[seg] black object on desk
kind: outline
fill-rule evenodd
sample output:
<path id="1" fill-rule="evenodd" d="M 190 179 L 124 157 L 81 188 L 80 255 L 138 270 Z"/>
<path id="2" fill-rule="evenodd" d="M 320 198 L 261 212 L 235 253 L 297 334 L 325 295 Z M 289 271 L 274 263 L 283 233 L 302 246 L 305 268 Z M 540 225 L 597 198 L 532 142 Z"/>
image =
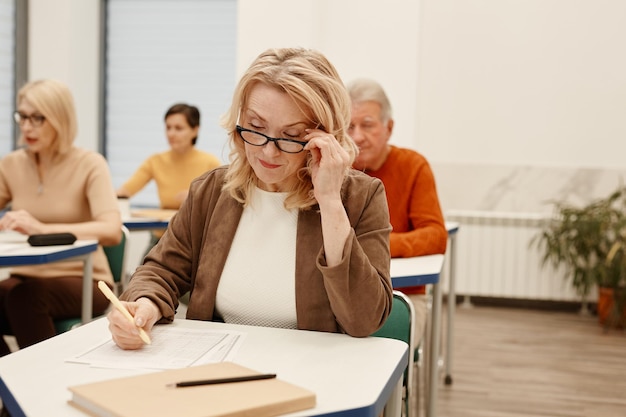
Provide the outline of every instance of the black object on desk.
<path id="1" fill-rule="evenodd" d="M 77 239 L 75 235 L 71 233 L 51 233 L 49 234 L 36 234 L 28 236 L 28 243 L 32 246 L 43 246 L 66 245 L 73 244 Z"/>

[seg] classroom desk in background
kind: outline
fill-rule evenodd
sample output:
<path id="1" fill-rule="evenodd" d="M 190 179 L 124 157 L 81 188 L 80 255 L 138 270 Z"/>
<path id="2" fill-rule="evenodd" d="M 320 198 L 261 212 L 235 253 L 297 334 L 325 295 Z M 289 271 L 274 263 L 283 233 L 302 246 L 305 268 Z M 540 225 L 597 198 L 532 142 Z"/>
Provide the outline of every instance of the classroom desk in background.
<path id="1" fill-rule="evenodd" d="M 173 215 L 177 212 L 177 210 L 157 209 L 132 209 L 130 217 L 123 218 L 124 225 L 131 231 L 148 231 L 163 230 L 167 228 L 169 224 L 169 221 Z"/>
<path id="2" fill-rule="evenodd" d="M 393 288 L 402 291 L 402 288 L 423 285 L 433 285 L 433 299 L 432 312 L 430 316 L 431 322 L 427 336 L 427 345 L 425 351 L 427 360 L 426 367 L 426 386 L 425 404 L 427 417 L 435 417 L 438 385 L 438 369 L 441 314 L 442 294 L 440 282 L 440 277 L 445 257 L 444 255 L 430 255 L 407 258 L 392 258 L 390 268 L 391 279 Z"/>
<path id="3" fill-rule="evenodd" d="M 176 212 L 176 210 L 166 210 L 165 209 L 131 209 L 122 219 L 124 225 L 131 233 L 131 238 L 126 253 L 127 258 L 126 263 L 127 268 L 124 280 L 124 288 L 127 283 L 135 268 L 143 262 L 143 257 L 152 246 L 154 242 L 153 238 L 153 234 L 165 231 L 168 227 L 170 219 Z"/>
<path id="4" fill-rule="evenodd" d="M 77 240 L 73 245 L 42 246 L 32 247 L 27 242 L 27 236 L 11 232 L 0 232 L 0 267 L 9 267 L 46 264 L 50 263 L 79 260 L 83 261 L 83 302 L 81 312 L 81 321 L 85 323 L 91 320 L 93 300 L 92 296 L 93 284 L 93 266 L 92 253 L 97 250 L 98 244 L 96 240 Z"/>
<path id="5" fill-rule="evenodd" d="M 371 337 L 367 338 L 355 338 L 342 334 L 238 325 L 192 320 L 177 319 L 170 325 L 199 329 L 229 329 L 245 333 L 245 338 L 234 360 L 238 364 L 261 372 L 276 373 L 278 378 L 316 392 L 317 402 L 316 408 L 283 415 L 291 417 L 331 415 L 336 416 L 379 416 L 388 401 L 392 407 L 384 412 L 400 416 L 402 379 L 409 353 L 406 343 L 393 339 Z M 13 417 L 46 417 L 50 416 L 81 417 L 86 415 L 66 403 L 71 396 L 67 386 L 139 374 L 146 371 L 98 368 L 64 361 L 96 345 L 109 335 L 108 322 L 104 317 L 1 358 L 0 359 L 0 397 Z"/>
<path id="6" fill-rule="evenodd" d="M 163 230 L 168 228 L 169 222 L 168 220 L 163 220 L 148 218 L 135 217 L 131 218 L 123 219 L 123 223 L 131 232 L 136 231 L 148 231 Z"/>

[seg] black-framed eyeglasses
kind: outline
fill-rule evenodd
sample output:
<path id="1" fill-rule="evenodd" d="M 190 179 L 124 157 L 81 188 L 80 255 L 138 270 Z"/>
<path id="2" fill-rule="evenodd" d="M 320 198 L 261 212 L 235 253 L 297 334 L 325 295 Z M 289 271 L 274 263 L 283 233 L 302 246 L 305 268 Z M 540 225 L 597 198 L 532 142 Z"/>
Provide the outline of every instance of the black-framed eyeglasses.
<path id="1" fill-rule="evenodd" d="M 19 124 L 19 125 L 23 125 L 28 120 L 33 127 L 40 127 L 46 119 L 43 115 L 35 113 L 30 115 L 27 115 L 18 111 L 14 111 L 13 115 L 15 122 Z"/>
<path id="2" fill-rule="evenodd" d="M 247 143 L 254 146 L 263 146 L 272 141 L 280 151 L 287 153 L 298 153 L 303 151 L 308 142 L 285 138 L 273 138 L 259 132 L 241 127 L 237 124 L 236 129 L 241 138 Z"/>

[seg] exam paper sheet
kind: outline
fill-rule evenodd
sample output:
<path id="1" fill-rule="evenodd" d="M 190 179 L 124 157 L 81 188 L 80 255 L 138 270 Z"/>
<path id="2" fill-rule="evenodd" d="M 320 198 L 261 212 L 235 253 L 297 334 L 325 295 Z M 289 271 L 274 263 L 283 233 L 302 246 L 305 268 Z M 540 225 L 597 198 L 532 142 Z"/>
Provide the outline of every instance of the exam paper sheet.
<path id="1" fill-rule="evenodd" d="M 133 369 L 173 369 L 223 361 L 232 361 L 241 345 L 245 336 L 243 332 L 220 330 L 206 330 L 188 329 L 165 325 L 156 325 L 151 332 L 152 344 L 143 346 L 140 350 L 124 350 L 118 347 L 110 337 L 80 354 L 66 360 L 67 362 L 84 363 L 95 367 Z"/>

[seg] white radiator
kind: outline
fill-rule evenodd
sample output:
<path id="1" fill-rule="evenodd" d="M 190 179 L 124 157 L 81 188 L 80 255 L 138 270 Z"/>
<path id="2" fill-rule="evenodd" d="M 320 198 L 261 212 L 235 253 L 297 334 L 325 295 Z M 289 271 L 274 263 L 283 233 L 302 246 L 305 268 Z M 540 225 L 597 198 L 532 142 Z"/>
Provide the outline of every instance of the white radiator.
<path id="1" fill-rule="evenodd" d="M 548 266 L 542 267 L 540 253 L 535 245 L 530 245 L 531 240 L 539 233 L 542 227 L 549 219 L 548 215 L 529 213 L 510 213 L 479 211 L 451 211 L 446 213 L 446 220 L 460 223 L 459 230 L 456 236 L 456 295 L 560 301 L 580 301 L 580 298 L 565 279 L 562 269 L 556 270 Z"/>

